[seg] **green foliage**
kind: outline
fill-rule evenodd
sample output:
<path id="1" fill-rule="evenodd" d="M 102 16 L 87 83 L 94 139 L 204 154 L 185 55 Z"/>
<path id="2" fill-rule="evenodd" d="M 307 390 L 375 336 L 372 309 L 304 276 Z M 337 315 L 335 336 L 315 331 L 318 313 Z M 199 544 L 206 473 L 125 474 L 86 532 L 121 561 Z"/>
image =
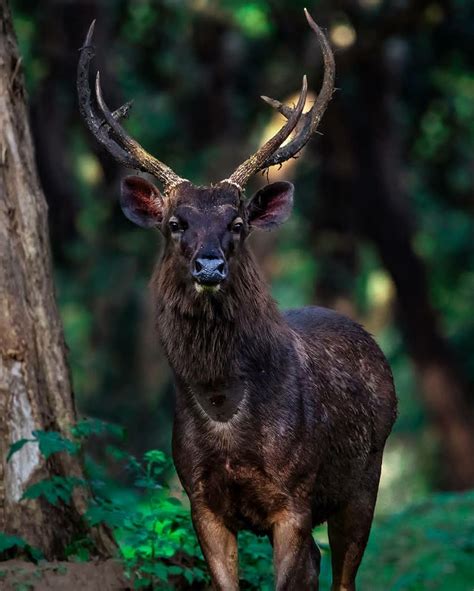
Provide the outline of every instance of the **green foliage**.
<path id="1" fill-rule="evenodd" d="M 107 445 L 106 452 L 108 457 L 122 466 L 132 483 L 132 489 L 125 489 L 109 478 L 106 470 L 88 458 L 86 462 L 87 482 L 75 477 L 54 477 L 42 480 L 28 488 L 23 495 L 24 499 L 44 498 L 53 505 L 70 502 L 72 493 L 76 486 L 88 487 L 93 495 L 85 517 L 91 526 L 105 524 L 113 531 L 120 547 L 120 553 L 125 569 L 135 588 L 169 589 L 182 580 L 189 584 L 207 584 L 209 580 L 207 569 L 193 529 L 188 505 L 180 487 L 171 487 L 169 483 L 174 481 L 171 459 L 160 450 L 148 450 L 140 460 L 115 445 Z M 244 531 L 239 537 L 239 550 L 242 578 L 242 589 L 272 589 L 271 566 L 272 562 L 271 547 L 267 539 L 258 537 Z M 43 444 L 40 448 L 43 454 L 51 455 L 52 450 L 76 454 L 90 436 L 111 435 L 122 438 L 123 430 L 96 420 L 81 421 L 71 429 L 74 439 L 69 440 L 54 432 L 41 433 L 40 437 Z M 89 539 L 75 541 L 67 550 L 67 554 L 79 560 L 86 560 L 94 553 Z M 20 450 L 25 443 L 38 443 L 38 431 L 34 437 L 11 447 L 11 455 Z M 17 548 L 24 548 L 23 541 L 17 538 Z M 9 547 L 15 547 L 14 538 Z"/>
<path id="2" fill-rule="evenodd" d="M 33 443 L 38 444 L 40 453 L 47 459 L 52 455 L 56 453 L 65 452 L 71 454 L 77 453 L 78 449 L 77 443 L 74 442 L 67 438 L 63 437 L 60 433 L 53 431 L 43 431 L 37 430 L 32 433 L 32 439 L 22 439 L 13 443 L 10 447 L 7 457 L 7 461 L 9 461 L 14 453 L 21 450 L 27 443 Z"/>
<path id="3" fill-rule="evenodd" d="M 33 431 L 33 435 L 39 446 L 40 453 L 47 459 L 55 453 L 64 452 L 71 454 L 77 453 L 78 449 L 77 444 L 69 439 L 64 437 L 59 433 L 52 431 L 47 432 L 43 431 Z"/>
<path id="4" fill-rule="evenodd" d="M 167 589 L 189 585 L 206 586 L 209 582 L 207 569 L 192 526 L 188 504 L 176 482 L 170 458 L 160 450 L 149 450 L 140 460 L 118 446 L 109 444 L 106 448 L 106 455 L 127 473 L 132 487 L 124 488 L 108 475 L 107 469 L 87 459 L 87 482 L 73 477 L 56 477 L 38 482 L 25 492 L 24 498 L 44 497 L 51 504 L 68 503 L 75 486 L 87 486 L 93 494 L 85 517 L 91 526 L 105 524 L 113 531 L 119 544 L 121 560 L 134 588 Z M 474 578 L 474 492 L 463 494 L 435 495 L 391 517 L 376 521 L 359 575 L 359 584 L 365 591 L 420 591 L 426 589 L 437 591 L 465 591 Z M 242 531 L 239 537 L 239 559 L 242 589 L 269 591 L 273 588 L 271 545 L 268 540 Z M 71 431 L 77 437 L 70 440 L 51 433 L 41 433 L 41 441 L 54 442 L 53 449 L 74 453 L 82 448 L 88 437 L 113 434 L 122 438 L 122 430 L 99 421 L 80 421 Z M 321 589 L 327 591 L 330 586 L 330 565 L 329 546 L 323 542 L 325 532 L 319 528 L 314 534 L 322 552 Z M 12 550 L 22 550 L 36 560 L 42 557 L 21 538 L 0 533 L 0 553 Z M 88 560 L 93 554 L 92 542 L 86 537 L 70 545 L 66 553 L 77 560 Z M 20 450 L 24 444 L 11 447 L 11 455 Z M 51 454 L 50 445 L 42 445 L 44 453 Z M 37 435 L 27 443 L 38 442 Z"/>
<path id="5" fill-rule="evenodd" d="M 93 485 L 97 493 L 87 513 L 87 517 L 91 525 L 104 523 L 113 529 L 119 543 L 124 565 L 136 588 L 152 586 L 161 589 L 160 585 L 170 584 L 177 577 L 183 577 L 189 584 L 207 580 L 207 576 L 202 555 L 192 528 L 188 507 L 183 504 L 181 492 L 175 497 L 163 476 L 171 467 L 171 461 L 163 452 L 156 450 L 147 451 L 141 460 L 114 446 L 108 445 L 107 452 L 113 459 L 120 461 L 132 480 L 134 491 L 132 495 L 133 503 L 128 495 L 124 498 L 111 491 L 105 480 L 100 482 L 96 475 Z"/>
<path id="6" fill-rule="evenodd" d="M 105 450 L 112 460 L 119 462 L 132 480 L 133 487 L 132 492 L 127 494 L 108 478 L 105 470 L 90 460 L 86 462 L 88 478 L 87 482 L 78 478 L 57 476 L 39 481 L 28 488 L 23 495 L 24 500 L 42 497 L 52 504 L 69 503 L 75 487 L 89 487 L 93 494 L 86 516 L 91 526 L 105 524 L 113 530 L 119 543 L 124 566 L 135 588 L 162 588 L 180 578 L 189 584 L 208 581 L 208 577 L 203 558 L 193 531 L 188 507 L 182 501 L 182 491 L 173 494 L 164 476 L 172 466 L 169 456 L 158 450 L 151 450 L 145 453 L 141 460 L 113 445 L 108 445 Z M 75 455 L 90 436 L 111 435 L 121 439 L 124 430 L 97 420 L 81 421 L 70 430 L 74 439 L 68 439 L 55 432 L 35 432 L 33 438 L 11 445 L 10 457 L 28 443 L 39 444 L 40 451 L 46 457 L 61 451 Z M 71 544 L 67 550 L 68 554 L 82 560 L 89 558 L 93 549 L 87 538 Z M 3 541 L 4 549 L 28 547 L 21 538 L 6 537 Z"/>
<path id="7" fill-rule="evenodd" d="M 10 549 L 15 548 L 23 548 L 27 543 L 21 538 L 17 536 L 9 535 L 0 532 L 0 554 Z"/>
<path id="8" fill-rule="evenodd" d="M 377 524 L 373 531 L 359 577 L 361 588 L 376 591 L 392 590 L 397 591 L 466 591 L 472 588 L 474 577 L 474 491 L 463 494 L 453 494 L 435 495 Z M 375 581 L 373 573 L 378 573 Z"/>
<path id="9" fill-rule="evenodd" d="M 94 418 L 89 418 L 77 422 L 71 429 L 71 433 L 75 439 L 87 439 L 93 435 L 100 436 L 109 435 L 119 439 L 123 439 L 125 435 L 125 430 L 120 426 L 116 425 Z"/>
<path id="10" fill-rule="evenodd" d="M 9 551 L 16 551 L 14 552 L 22 551 L 25 553 L 35 562 L 43 559 L 43 555 L 40 550 L 31 546 L 21 537 L 13 535 L 9 535 L 0 531 L 0 557 Z"/>
<path id="11" fill-rule="evenodd" d="M 267 3 L 257 2 L 247 2 L 235 9 L 235 19 L 249 37 L 261 37 L 269 34 L 271 30 L 269 19 Z"/>
<path id="12" fill-rule="evenodd" d="M 15 453 L 19 451 L 29 442 L 35 441 L 31 439 L 27 439 L 23 438 L 15 442 L 10 446 L 9 451 L 7 455 L 7 463 Z"/>
<path id="13" fill-rule="evenodd" d="M 54 476 L 52 478 L 43 480 L 28 487 L 23 494 L 23 499 L 36 499 L 42 497 L 55 506 L 60 500 L 67 504 L 70 502 L 73 491 L 76 487 L 82 486 L 86 486 L 86 482 L 82 479 L 70 476 L 66 477 Z"/>
<path id="14" fill-rule="evenodd" d="M 67 558 L 76 562 L 85 562 L 89 561 L 94 554 L 94 545 L 92 541 L 89 537 L 82 537 L 84 538 L 77 539 L 70 543 L 65 549 L 65 554 Z"/>
<path id="15" fill-rule="evenodd" d="M 260 589 L 263 591 L 269 591 L 273 589 L 273 579 L 271 571 L 272 559 L 272 551 L 271 546 L 268 540 L 254 535 L 249 532 L 243 532 L 239 534 L 239 566 L 241 574 L 245 579 L 245 586 L 242 588 L 253 589 Z"/>

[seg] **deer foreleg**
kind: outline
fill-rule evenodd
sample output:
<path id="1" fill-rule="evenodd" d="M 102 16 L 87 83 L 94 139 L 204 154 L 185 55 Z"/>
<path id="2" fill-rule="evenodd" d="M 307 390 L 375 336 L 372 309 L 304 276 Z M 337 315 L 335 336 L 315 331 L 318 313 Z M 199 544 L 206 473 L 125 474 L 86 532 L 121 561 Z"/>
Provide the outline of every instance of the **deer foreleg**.
<path id="1" fill-rule="evenodd" d="M 276 582 L 275 587 L 277 591 L 301 591 L 302 589 L 310 591 L 317 591 L 320 566 L 320 552 L 311 535 L 311 520 L 310 515 L 303 515 L 286 512 L 274 523 L 272 532 L 275 578 Z"/>
<path id="2" fill-rule="evenodd" d="M 238 571 L 238 559 L 237 538 L 235 534 L 229 530 L 219 518 L 207 508 L 199 507 L 192 507 L 192 516 L 193 524 L 197 534 L 201 548 L 209 568 L 211 575 L 213 589 L 217 591 L 237 591 L 239 588 Z"/>

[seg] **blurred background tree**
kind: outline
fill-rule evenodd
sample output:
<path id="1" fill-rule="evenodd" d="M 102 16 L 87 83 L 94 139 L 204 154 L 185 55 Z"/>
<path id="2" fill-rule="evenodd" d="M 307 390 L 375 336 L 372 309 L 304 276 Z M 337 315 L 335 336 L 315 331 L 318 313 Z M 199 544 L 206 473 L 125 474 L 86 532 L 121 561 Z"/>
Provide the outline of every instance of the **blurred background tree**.
<path id="1" fill-rule="evenodd" d="M 331 306 L 356 318 L 372 331 L 392 364 L 400 400 L 400 416 L 385 457 L 379 511 L 388 514 L 433 490 L 474 488 L 474 353 L 474 184 L 474 4 L 463 0 L 342 0 L 309 3 L 308 9 L 328 33 L 336 54 L 338 89 L 317 135 L 299 158 L 268 174 L 271 181 L 283 176 L 296 184 L 296 212 L 281 233 L 256 237 L 254 244 L 278 301 L 284 308 L 313 303 Z M 79 412 L 119 423 L 128 429 L 131 452 L 139 453 L 152 447 L 169 449 L 173 402 L 169 370 L 155 338 L 152 304 L 146 287 L 160 248 L 158 235 L 135 228 L 122 216 L 118 204 L 119 179 L 126 173 L 92 139 L 79 118 L 75 88 L 78 51 L 92 18 L 96 18 L 97 65 L 101 70 L 107 102 L 114 108 L 133 97 L 136 101 L 127 128 L 145 147 L 197 184 L 224 178 L 280 122 L 257 97 L 264 94 L 291 101 L 305 71 L 312 89 L 317 92 L 322 70 L 320 52 L 303 16 L 304 1 L 262 0 L 80 0 L 12 0 L 15 24 L 25 65 L 38 167 L 49 205 L 51 233 L 60 308 L 65 327 Z"/>

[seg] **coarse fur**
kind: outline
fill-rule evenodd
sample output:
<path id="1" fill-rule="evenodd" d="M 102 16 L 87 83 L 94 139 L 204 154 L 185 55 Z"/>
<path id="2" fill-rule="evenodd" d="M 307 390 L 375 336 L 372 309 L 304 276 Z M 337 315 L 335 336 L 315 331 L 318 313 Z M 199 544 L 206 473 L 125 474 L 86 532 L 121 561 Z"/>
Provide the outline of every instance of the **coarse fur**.
<path id="1" fill-rule="evenodd" d="M 380 472 L 382 450 L 396 416 L 396 401 L 390 368 L 374 340 L 355 322 L 333 311 L 313 306 L 280 314 L 243 236 L 229 258 L 229 278 L 217 293 L 202 294 L 193 289 L 186 266 L 180 265 L 174 244 L 169 239 L 152 281 L 157 313 L 157 328 L 175 377 L 177 397 L 173 437 L 173 456 L 179 476 L 190 499 L 195 525 L 217 589 L 237 589 L 236 576 L 231 567 L 213 566 L 214 549 L 206 547 L 205 537 L 213 537 L 221 543 L 243 528 L 270 536 L 278 553 L 275 536 L 288 523 L 296 522 L 298 555 L 305 556 L 304 546 L 309 546 L 307 558 L 299 566 L 294 560 L 289 572 L 277 573 L 277 589 L 317 589 L 318 551 L 310 539 L 311 527 L 329 519 L 333 549 L 334 589 L 351 589 L 369 532 Z M 218 216 L 228 208 L 248 221 L 245 205 L 233 188 L 201 189 L 182 187 L 169 206 L 168 218 L 188 202 L 207 218 L 206 240 L 214 231 L 211 212 Z M 337 533 L 338 529 L 347 529 L 347 522 L 354 531 L 346 549 Z M 340 517 L 354 506 L 358 508 L 350 518 Z M 202 521 L 212 525 L 212 533 L 206 533 Z M 293 535 L 285 530 L 281 537 L 289 542 Z M 337 546 L 341 546 L 341 565 L 337 564 Z"/>

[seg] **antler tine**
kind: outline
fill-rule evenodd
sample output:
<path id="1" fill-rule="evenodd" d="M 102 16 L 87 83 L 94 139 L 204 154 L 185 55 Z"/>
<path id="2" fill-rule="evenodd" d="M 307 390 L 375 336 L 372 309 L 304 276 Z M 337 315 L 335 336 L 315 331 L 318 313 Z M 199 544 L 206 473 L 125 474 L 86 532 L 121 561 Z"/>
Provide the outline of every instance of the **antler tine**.
<path id="1" fill-rule="evenodd" d="M 282 163 L 296 155 L 305 145 L 316 130 L 334 91 L 335 69 L 335 63 L 333 54 L 330 46 L 323 32 L 314 21 L 305 7 L 305 15 L 310 26 L 316 34 L 322 51 L 325 69 L 323 81 L 321 90 L 312 108 L 306 113 L 302 115 L 298 125 L 296 136 L 286 145 L 281 147 L 262 164 L 260 170 Z M 287 118 L 291 117 L 292 109 L 274 100 L 267 97 L 261 97 L 268 103 L 275 108 Z"/>
<path id="2" fill-rule="evenodd" d="M 282 114 L 287 119 L 290 117 L 294 109 L 284 104 L 279 101 L 263 95 L 260 98 L 266 102 L 271 106 Z"/>
<path id="3" fill-rule="evenodd" d="M 103 98 L 101 89 L 99 71 L 97 74 L 95 90 L 96 94 L 95 99 L 101 113 L 97 112 L 96 107 L 93 103 L 89 83 L 90 63 L 95 55 L 94 46 L 91 44 L 95 25 L 95 19 L 89 29 L 83 46 L 80 50 L 77 77 L 77 84 L 80 112 L 87 125 L 94 136 L 118 162 L 128 167 L 138 169 L 152 174 L 164 184 L 167 189 L 187 181 L 175 173 L 169 167 L 152 156 L 125 132 L 119 121 L 127 116 L 132 104 L 131 100 L 113 112 L 109 110 Z"/>
<path id="4" fill-rule="evenodd" d="M 120 107 L 115 110 L 112 114 L 114 118 L 114 119 L 118 120 L 127 118 L 131 109 L 133 105 L 133 99 L 132 99 Z"/>
<path id="5" fill-rule="evenodd" d="M 267 160 L 288 137 L 296 126 L 301 116 L 306 101 L 307 93 L 307 81 L 306 76 L 303 76 L 302 88 L 297 105 L 289 114 L 286 124 L 254 154 L 238 167 L 235 171 L 226 181 L 239 186 L 243 187 L 252 175 L 260 169 Z"/>
<path id="6" fill-rule="evenodd" d="M 130 155 L 121 148 L 114 139 L 108 136 L 108 127 L 103 119 L 98 116 L 91 99 L 91 93 L 89 85 L 89 77 L 90 63 L 95 55 L 94 46 L 91 44 L 96 20 L 94 20 L 90 26 L 85 40 L 80 52 L 77 75 L 77 88 L 80 112 L 89 129 L 97 140 L 105 146 L 115 159 L 126 166 L 132 167 L 134 163 Z M 118 118 L 124 110 L 125 105 L 115 112 Z"/>
<path id="7" fill-rule="evenodd" d="M 112 114 L 104 101 L 100 83 L 100 72 L 97 72 L 96 79 L 96 97 L 97 103 L 100 109 L 112 131 L 116 136 L 125 150 L 130 154 L 135 161 L 137 167 L 144 171 L 152 174 L 161 181 L 168 187 L 177 185 L 187 180 L 178 176 L 173 170 L 150 154 L 137 142 L 127 134 L 116 118 Z"/>

